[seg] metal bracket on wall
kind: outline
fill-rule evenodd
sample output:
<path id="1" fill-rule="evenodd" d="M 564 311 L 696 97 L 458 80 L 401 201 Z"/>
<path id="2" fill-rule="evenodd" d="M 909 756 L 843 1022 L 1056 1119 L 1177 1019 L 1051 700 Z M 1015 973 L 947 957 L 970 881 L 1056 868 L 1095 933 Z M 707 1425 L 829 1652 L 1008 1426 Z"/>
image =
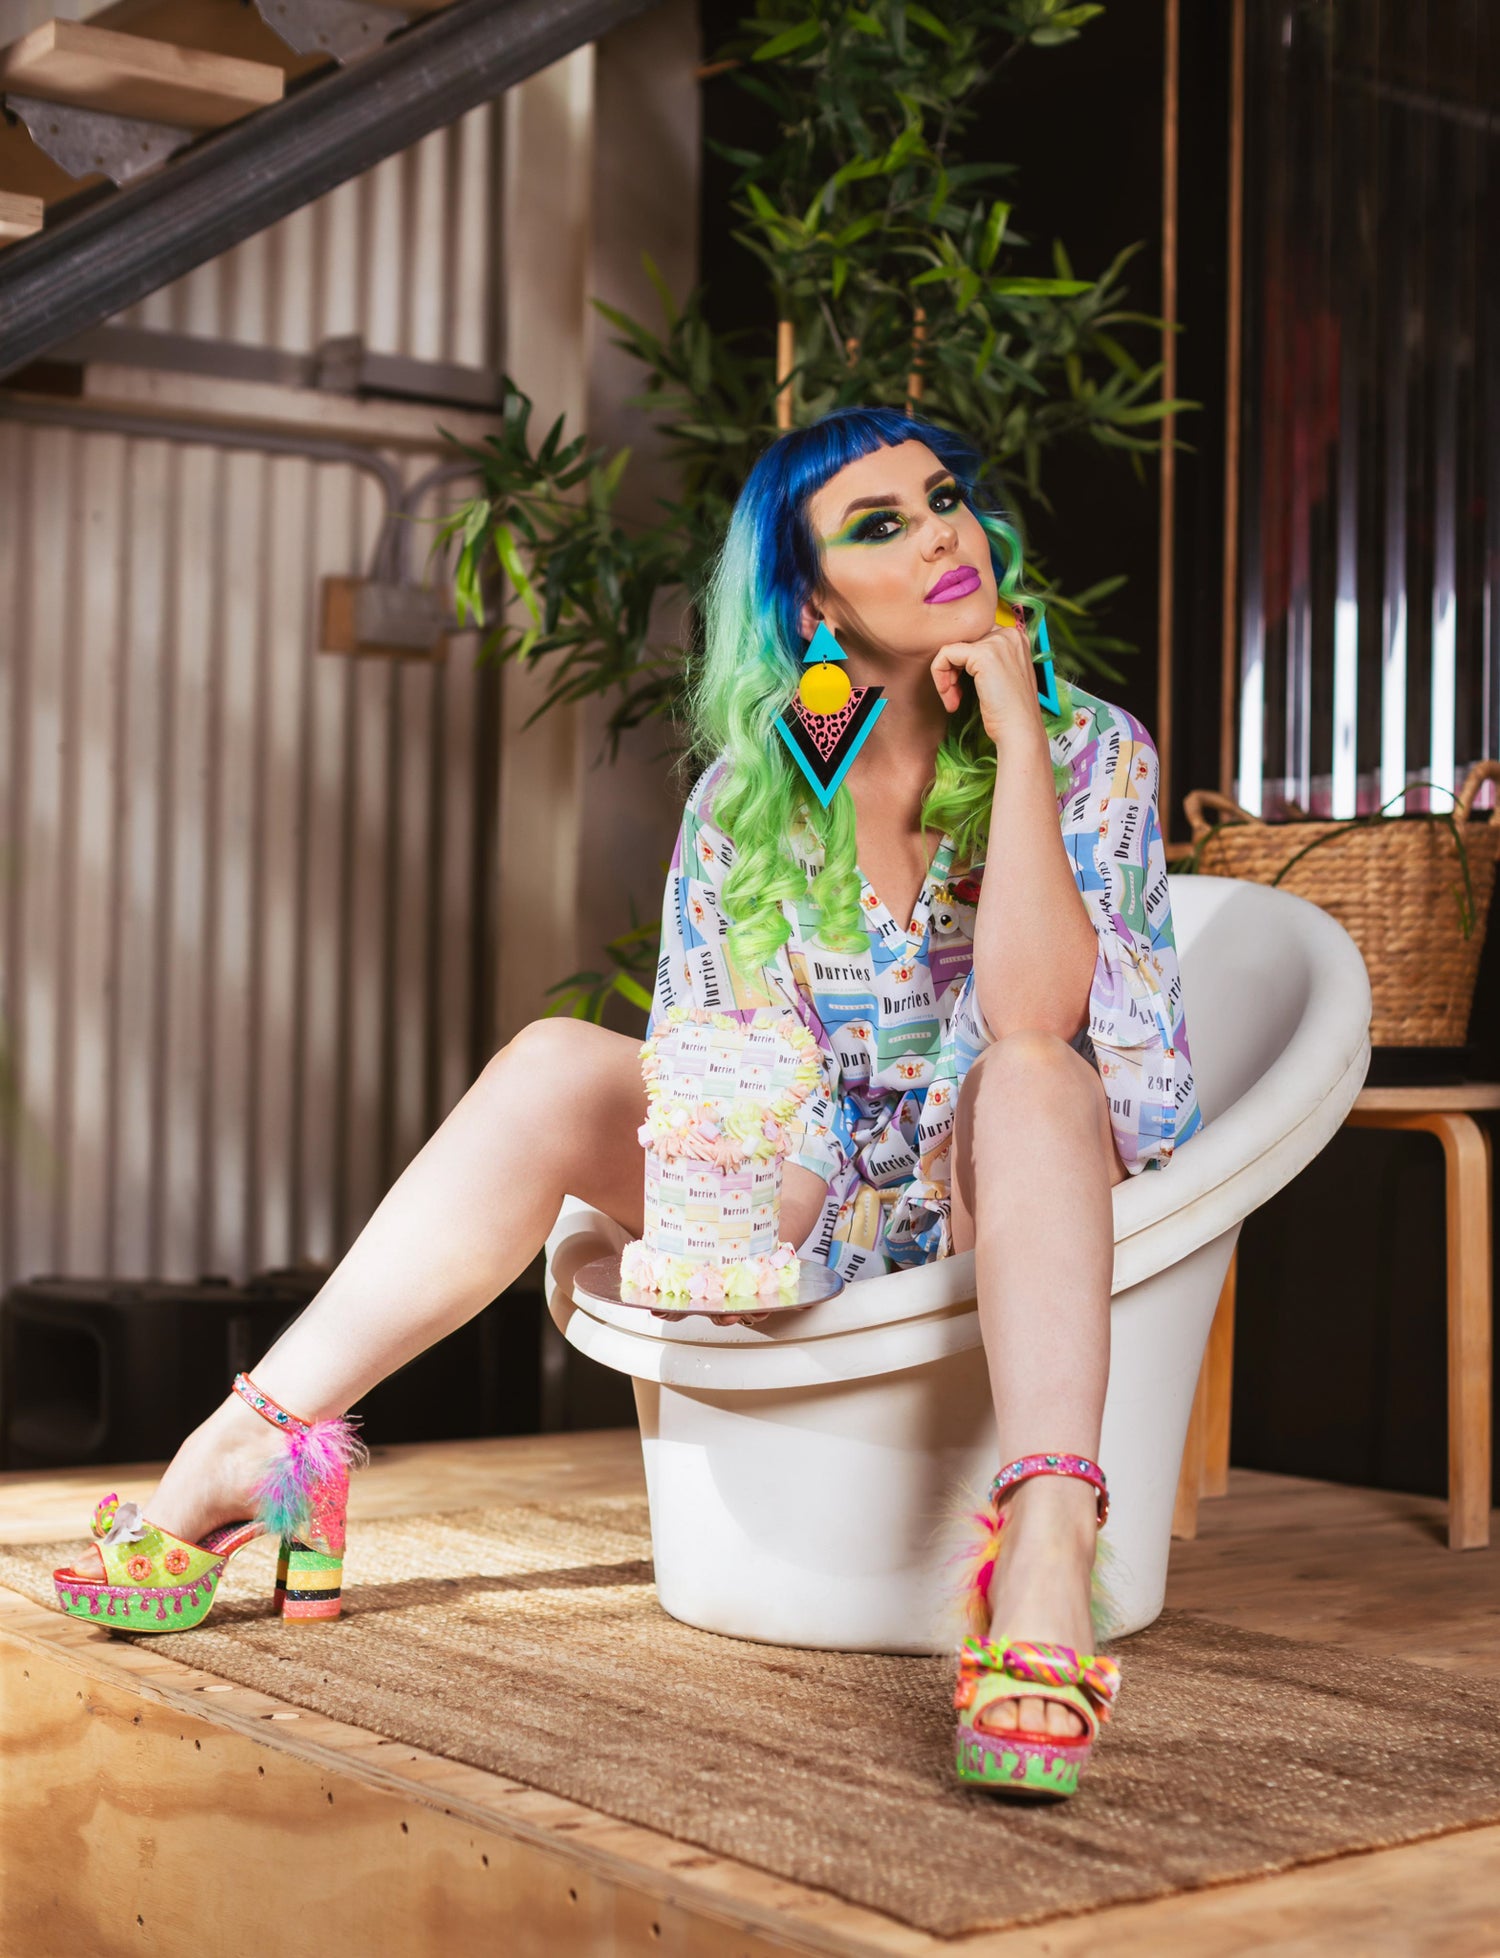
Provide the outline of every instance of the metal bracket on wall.
<path id="1" fill-rule="evenodd" d="M 360 334 L 328 337 L 310 354 L 147 328 L 111 324 L 92 329 L 52 348 L 48 362 L 84 365 L 99 363 L 321 391 L 361 398 L 427 402 L 484 413 L 501 410 L 506 396 L 502 377 L 489 369 L 380 353 L 369 349 Z M 11 378 L 15 386 L 26 387 L 28 377 L 24 369 Z"/>
<path id="2" fill-rule="evenodd" d="M 24 124 L 36 145 L 74 179 L 102 173 L 119 187 L 163 163 L 194 140 L 198 130 L 7 92 L 0 99 L 2 106 Z"/>
<path id="3" fill-rule="evenodd" d="M 364 0 L 256 0 L 256 8 L 266 23 L 292 50 L 303 54 L 321 52 L 332 56 L 341 66 L 379 49 L 392 34 L 409 24 L 412 15 L 393 6 L 366 4 Z"/>

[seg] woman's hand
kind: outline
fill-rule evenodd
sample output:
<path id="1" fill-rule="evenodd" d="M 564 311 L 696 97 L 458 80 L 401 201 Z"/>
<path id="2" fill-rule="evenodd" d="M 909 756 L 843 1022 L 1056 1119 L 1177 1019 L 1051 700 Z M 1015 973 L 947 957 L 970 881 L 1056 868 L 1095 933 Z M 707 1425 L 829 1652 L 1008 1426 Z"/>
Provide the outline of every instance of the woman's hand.
<path id="1" fill-rule="evenodd" d="M 1045 730 L 1038 701 L 1036 672 L 1027 635 L 1021 625 L 997 626 L 976 640 L 955 642 L 941 648 L 931 664 L 932 679 L 948 713 L 956 712 L 961 700 L 959 673 L 968 672 L 974 680 L 985 730 L 998 747 L 1045 742 Z"/>

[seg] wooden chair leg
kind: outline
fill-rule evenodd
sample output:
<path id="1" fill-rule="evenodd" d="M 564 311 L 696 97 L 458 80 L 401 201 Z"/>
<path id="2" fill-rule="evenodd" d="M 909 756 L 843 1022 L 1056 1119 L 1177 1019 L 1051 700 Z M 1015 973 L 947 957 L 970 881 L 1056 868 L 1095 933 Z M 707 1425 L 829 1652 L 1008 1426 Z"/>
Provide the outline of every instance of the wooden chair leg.
<path id="1" fill-rule="evenodd" d="M 1184 1448 L 1174 1505 L 1172 1532 L 1174 1538 L 1190 1540 L 1196 1536 L 1198 1505 L 1204 1470 L 1204 1445 L 1207 1427 L 1207 1354 L 1198 1378 Z"/>
<path id="2" fill-rule="evenodd" d="M 1486 1547 L 1490 1540 L 1492 1304 L 1490 1197 L 1490 1145 L 1486 1131 L 1465 1112 L 1443 1112 L 1430 1121 L 1445 1150 L 1448 1282 L 1449 1545 L 1454 1550 Z"/>
<path id="3" fill-rule="evenodd" d="M 1208 1498 L 1226 1495 L 1228 1487 L 1237 1268 L 1237 1247 L 1231 1255 L 1204 1358 L 1207 1378 L 1203 1472 L 1200 1494 Z"/>

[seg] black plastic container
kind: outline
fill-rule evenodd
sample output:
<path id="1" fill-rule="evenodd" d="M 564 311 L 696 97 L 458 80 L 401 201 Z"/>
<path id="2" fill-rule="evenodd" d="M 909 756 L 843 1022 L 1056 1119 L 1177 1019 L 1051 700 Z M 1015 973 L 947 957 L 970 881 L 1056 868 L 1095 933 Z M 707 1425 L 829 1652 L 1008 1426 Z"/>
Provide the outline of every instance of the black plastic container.
<path id="1" fill-rule="evenodd" d="M 17 1284 L 0 1301 L 0 1468 L 41 1469 L 165 1459 L 226 1394 L 236 1371 L 251 1368 L 322 1285 L 324 1272 L 300 1269 L 264 1273 L 240 1285 L 211 1276 L 195 1283 L 131 1282 L 44 1277 Z M 371 1391 L 351 1412 L 361 1416 L 371 1446 L 536 1431 L 540 1424 L 541 1293 L 517 1286 Z"/>

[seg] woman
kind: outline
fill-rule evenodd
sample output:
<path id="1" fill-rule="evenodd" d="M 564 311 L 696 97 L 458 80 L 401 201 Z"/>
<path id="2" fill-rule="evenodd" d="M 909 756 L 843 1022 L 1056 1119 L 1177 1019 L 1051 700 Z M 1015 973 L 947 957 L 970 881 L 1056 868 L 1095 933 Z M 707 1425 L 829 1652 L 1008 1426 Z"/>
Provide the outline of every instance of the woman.
<path id="1" fill-rule="evenodd" d="M 1166 1161 L 1198 1125 L 1155 805 L 1156 755 L 1138 722 L 1080 689 L 1059 685 L 1057 713 L 1039 705 L 1015 535 L 977 500 L 978 457 L 949 432 L 880 408 L 840 411 L 774 442 L 745 483 L 706 599 L 706 658 L 693 709 L 700 748 L 714 759 L 690 796 L 667 893 L 654 1017 L 677 999 L 744 1012 L 782 1003 L 797 1012 L 824 1050 L 826 1091 L 808 1104 L 784 1182 L 784 1234 L 852 1279 L 971 1248 L 1002 1463 L 993 1502 L 1006 1547 L 979 1560 L 979 1604 L 994 1638 L 967 1641 L 959 1691 L 961 1775 L 1068 1793 L 1117 1682 L 1112 1661 L 1091 1659 L 1090 1568 L 1106 1498 L 1095 1458 L 1108 1365 L 1113 1184 Z M 400 1178 L 314 1302 L 172 1460 L 144 1516 L 100 1507 L 107 1573 L 133 1548 L 142 1569 L 162 1543 L 223 1559 L 239 1542 L 224 1526 L 251 1513 L 324 1559 L 287 1584 L 336 1606 L 343 1470 L 356 1447 L 338 1416 L 379 1380 L 476 1312 L 532 1261 L 569 1191 L 640 1234 L 644 1100 L 634 1040 L 580 1022 L 542 1021 L 504 1047 Z M 825 811 L 775 723 L 792 715 L 805 651 L 826 625 L 855 688 L 883 688 L 882 710 Z M 265 1419 L 275 1417 L 308 1458 L 267 1503 Z M 567 1109 L 567 1121 L 517 1120 L 517 1111 Z"/>

